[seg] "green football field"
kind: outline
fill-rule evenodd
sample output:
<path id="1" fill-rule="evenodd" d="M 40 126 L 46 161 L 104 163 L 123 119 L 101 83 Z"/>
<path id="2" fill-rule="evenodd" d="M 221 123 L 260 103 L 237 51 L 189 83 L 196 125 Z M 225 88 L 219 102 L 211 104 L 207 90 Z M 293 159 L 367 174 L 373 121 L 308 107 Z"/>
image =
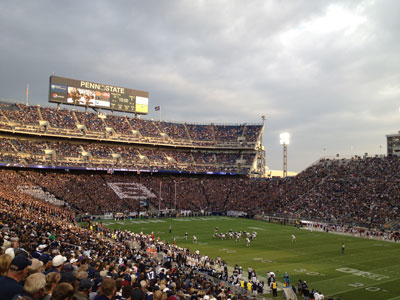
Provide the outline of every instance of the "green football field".
<path id="1" fill-rule="evenodd" d="M 203 218 L 149 219 L 118 221 L 103 221 L 108 227 L 113 228 L 127 229 L 136 232 L 153 233 L 162 239 L 171 243 L 175 238 L 178 246 L 188 248 L 192 251 L 199 250 L 202 255 L 207 255 L 213 258 L 219 256 L 227 261 L 228 265 L 232 267 L 237 264 L 242 267 L 246 278 L 248 266 L 252 266 L 256 271 L 258 276 L 265 276 L 267 271 L 274 271 L 278 281 L 283 281 L 283 275 L 286 271 L 290 276 L 291 283 L 296 286 L 299 279 L 307 281 L 308 286 L 321 291 L 326 296 L 339 296 L 346 300 L 371 300 L 375 299 L 384 300 L 400 300 L 400 244 L 339 235 L 335 234 L 303 230 L 298 230 L 291 226 L 284 226 L 261 221 L 238 218 L 220 217 L 205 217 Z M 251 246 L 247 248 L 244 238 L 239 242 L 232 240 L 224 240 L 213 238 L 213 232 L 217 225 L 220 232 L 237 231 L 257 232 L 257 239 L 251 242 Z M 345 254 L 341 253 L 341 244 L 345 242 Z M 291 237 L 293 233 L 296 237 L 296 242 L 292 244 Z M 189 236 L 188 240 L 184 240 L 184 235 L 187 230 Z M 199 242 L 193 243 L 192 238 L 194 234 Z M 168 233 L 171 224 L 172 234 Z"/>

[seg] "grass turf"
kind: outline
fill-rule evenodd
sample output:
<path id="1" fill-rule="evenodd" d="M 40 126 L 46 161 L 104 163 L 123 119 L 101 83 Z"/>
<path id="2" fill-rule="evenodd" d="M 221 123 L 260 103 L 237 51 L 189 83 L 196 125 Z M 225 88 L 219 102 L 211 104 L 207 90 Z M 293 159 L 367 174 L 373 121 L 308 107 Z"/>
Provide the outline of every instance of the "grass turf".
<path id="1" fill-rule="evenodd" d="M 267 271 L 274 271 L 278 281 L 283 281 L 283 275 L 286 271 L 290 276 L 291 284 L 296 286 L 299 279 L 306 280 L 309 287 L 321 291 L 326 296 L 339 296 L 343 299 L 362 300 L 400 300 L 400 244 L 339 235 L 305 230 L 298 230 L 291 226 L 284 226 L 261 221 L 238 218 L 220 217 L 206 217 L 202 218 L 152 219 L 117 221 L 108 220 L 103 222 L 110 228 L 149 233 L 153 232 L 163 240 L 172 243 L 175 237 L 178 246 L 188 248 L 192 251 L 199 250 L 201 254 L 214 258 L 218 256 L 227 261 L 228 265 L 232 267 L 237 264 L 243 268 L 246 279 L 248 265 L 254 268 L 259 276 L 266 276 Z M 216 225 L 220 232 L 237 231 L 257 232 L 257 239 L 251 242 L 251 247 L 246 247 L 245 238 L 238 242 L 229 239 L 225 240 L 212 237 Z M 345 243 L 345 254 L 341 253 L 341 243 Z M 293 233 L 296 237 L 296 242 L 292 244 L 291 237 Z M 197 244 L 191 242 L 194 234 L 197 238 Z M 189 235 L 188 240 L 183 239 L 186 231 Z M 173 233 L 168 233 L 171 224 Z"/>

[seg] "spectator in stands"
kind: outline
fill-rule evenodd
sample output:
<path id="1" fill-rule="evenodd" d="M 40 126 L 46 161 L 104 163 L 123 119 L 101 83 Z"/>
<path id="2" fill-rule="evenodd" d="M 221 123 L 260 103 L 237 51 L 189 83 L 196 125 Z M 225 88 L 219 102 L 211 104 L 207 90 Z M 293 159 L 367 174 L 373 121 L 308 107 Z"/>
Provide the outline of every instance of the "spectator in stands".
<path id="1" fill-rule="evenodd" d="M 7 254 L 2 254 L 4 255 L 0 255 L 0 277 L 5 276 L 6 276 L 10 266 L 12 260 L 11 256 Z"/>
<path id="2" fill-rule="evenodd" d="M 42 299 L 45 300 L 50 300 L 53 292 L 54 288 L 60 280 L 61 278 L 61 277 L 60 273 L 56 272 L 51 272 L 46 275 L 46 283 L 45 290 L 46 296 Z"/>
<path id="3" fill-rule="evenodd" d="M 54 287 L 52 297 L 51 295 L 51 300 L 72 300 L 74 293 L 74 289 L 72 285 L 68 283 L 64 282 L 58 284 Z"/>
<path id="4" fill-rule="evenodd" d="M 113 278 L 105 278 L 102 283 L 98 294 L 94 299 L 95 300 L 112 300 L 116 292 L 116 288 L 115 281 Z"/>
<path id="5" fill-rule="evenodd" d="M 14 296 L 23 294 L 24 289 L 21 283 L 24 281 L 28 273 L 28 268 L 31 264 L 31 260 L 30 260 L 24 255 L 18 255 L 12 260 L 8 271 L 6 276 L 0 277 L 0 289 L 1 293 L 0 300 L 11 300 Z"/>
<path id="6" fill-rule="evenodd" d="M 76 293 L 74 294 L 74 298 L 77 300 L 89 300 L 89 294 L 90 294 L 92 290 L 93 284 L 92 280 L 88 278 L 84 278 L 79 281 L 78 289 Z"/>
<path id="7" fill-rule="evenodd" d="M 52 260 L 52 267 L 50 267 L 47 271 L 47 273 L 55 272 L 60 273 L 63 267 L 63 266 L 67 259 L 64 256 L 60 255 L 56 255 Z"/>
<path id="8" fill-rule="evenodd" d="M 41 300 L 45 295 L 46 276 L 42 273 L 34 273 L 26 278 L 24 285 L 24 290 L 23 294 L 19 295 L 22 297 L 27 297 L 28 299 L 35 300 Z"/>

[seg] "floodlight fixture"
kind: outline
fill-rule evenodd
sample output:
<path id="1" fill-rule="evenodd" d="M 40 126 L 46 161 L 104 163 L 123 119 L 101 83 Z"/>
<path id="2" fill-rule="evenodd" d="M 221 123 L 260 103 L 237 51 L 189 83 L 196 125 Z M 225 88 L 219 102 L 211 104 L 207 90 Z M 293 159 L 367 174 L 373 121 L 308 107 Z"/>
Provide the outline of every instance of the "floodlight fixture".
<path id="1" fill-rule="evenodd" d="M 282 133 L 280 135 L 280 144 L 282 145 L 284 144 L 289 145 L 290 143 L 290 133 L 286 132 Z"/>

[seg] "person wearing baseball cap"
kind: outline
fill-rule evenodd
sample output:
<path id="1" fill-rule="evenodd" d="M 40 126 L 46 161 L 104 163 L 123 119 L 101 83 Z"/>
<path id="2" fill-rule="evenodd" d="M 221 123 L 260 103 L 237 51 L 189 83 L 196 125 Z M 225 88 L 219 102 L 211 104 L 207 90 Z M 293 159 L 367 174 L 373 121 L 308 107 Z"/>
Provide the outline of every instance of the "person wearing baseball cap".
<path id="1" fill-rule="evenodd" d="M 52 267 L 45 272 L 48 273 L 55 272 L 60 273 L 65 262 L 66 262 L 67 258 L 61 255 L 56 255 L 52 260 Z"/>
<path id="2" fill-rule="evenodd" d="M 16 295 L 22 294 L 24 291 L 23 285 L 20 284 L 26 277 L 28 273 L 28 268 L 32 263 L 30 259 L 23 255 L 19 255 L 14 257 L 12 261 L 6 276 L 0 277 L 0 289 L 1 293 L 0 300 L 10 300 Z"/>
<path id="3" fill-rule="evenodd" d="M 93 285 L 93 281 L 90 279 L 88 278 L 84 278 L 79 281 L 78 290 L 74 295 L 74 298 L 77 300 L 89 300 L 89 295 L 91 292 Z"/>
<path id="4" fill-rule="evenodd" d="M 29 269 L 31 274 L 35 273 L 40 272 L 42 271 L 43 263 L 43 262 L 35 258 L 34 258 L 31 260 L 32 264 L 27 268 Z"/>

